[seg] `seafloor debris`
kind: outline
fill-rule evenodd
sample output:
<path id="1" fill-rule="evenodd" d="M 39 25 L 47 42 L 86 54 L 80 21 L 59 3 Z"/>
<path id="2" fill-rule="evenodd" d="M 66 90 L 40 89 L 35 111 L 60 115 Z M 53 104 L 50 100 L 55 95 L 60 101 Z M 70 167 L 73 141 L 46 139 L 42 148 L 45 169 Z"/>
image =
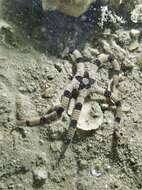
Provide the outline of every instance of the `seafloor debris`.
<path id="1" fill-rule="evenodd" d="M 41 183 L 41 185 L 45 183 L 48 177 L 46 169 L 42 168 L 37 168 L 33 170 L 33 173 L 34 183 L 40 185 Z"/>
<path id="2" fill-rule="evenodd" d="M 137 4 L 135 8 L 131 13 L 131 21 L 135 23 L 142 23 L 142 4 L 138 4 L 138 6 Z"/>
<path id="3" fill-rule="evenodd" d="M 129 46 L 129 50 L 132 51 L 139 49 L 140 45 L 139 43 L 140 31 L 135 29 L 131 29 L 130 33 L 132 40 L 132 41 Z"/>
<path id="4" fill-rule="evenodd" d="M 0 20 L 0 39 L 1 43 L 2 43 L 8 47 L 10 47 L 11 44 L 12 46 L 12 42 L 14 45 L 14 27 L 5 21 L 1 19 Z"/>
<path id="5" fill-rule="evenodd" d="M 89 130 L 95 130 L 99 128 L 103 122 L 103 114 L 101 109 L 98 103 L 93 101 L 91 102 L 85 103 L 83 106 L 81 114 L 79 119 L 77 128 L 88 131 Z"/>
<path id="6" fill-rule="evenodd" d="M 1 19 L 0 20 L 0 30 L 5 29 L 6 29 L 12 32 L 13 30 L 12 26 L 8 23 L 5 21 Z"/>
<path id="7" fill-rule="evenodd" d="M 99 177 L 103 174 L 102 173 L 97 171 L 96 169 L 92 168 L 90 172 L 92 176 Z"/>

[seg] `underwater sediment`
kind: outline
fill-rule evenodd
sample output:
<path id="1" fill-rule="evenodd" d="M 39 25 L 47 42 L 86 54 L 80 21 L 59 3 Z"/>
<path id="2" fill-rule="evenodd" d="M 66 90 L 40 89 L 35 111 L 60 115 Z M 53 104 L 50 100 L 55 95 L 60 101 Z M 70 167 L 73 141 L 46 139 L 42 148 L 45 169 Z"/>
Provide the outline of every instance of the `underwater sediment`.
<path id="1" fill-rule="evenodd" d="M 95 2 L 88 8 L 91 1 L 85 1 L 87 10 L 80 8 L 84 13 L 80 14 L 78 10 L 79 17 L 74 17 L 64 14 L 66 12 L 60 10 L 62 7 L 57 10 L 43 11 L 41 1 L 26 1 L 17 0 L 5 1 L 0 0 L 0 114 L 0 150 L 1 154 L 0 163 L 0 189 L 5 190 L 11 189 L 18 190 L 46 189 L 67 190 L 105 190 L 118 189 L 120 190 L 129 189 L 137 190 L 142 189 L 142 127 L 142 42 L 141 38 L 142 32 L 142 12 L 142 1 L 123 1 L 119 8 L 115 5 L 119 1 L 111 1 L 109 6 L 105 3 L 98 1 Z M 49 124 L 34 126 L 29 127 L 25 125 L 17 126 L 17 120 L 29 119 L 45 115 L 55 106 L 60 104 L 61 97 L 67 84 L 70 84 L 72 78 L 76 72 L 76 66 L 74 61 L 68 58 L 68 54 L 77 48 L 88 61 L 88 71 L 91 75 L 95 68 L 94 63 L 97 58 L 102 59 L 109 53 L 113 54 L 121 66 L 120 77 L 118 89 L 119 96 L 122 102 L 122 109 L 123 113 L 120 125 L 121 136 L 120 141 L 116 143 L 113 133 L 114 125 L 115 105 L 108 106 L 105 97 L 97 94 L 93 94 L 86 98 L 80 119 L 81 128 L 77 130 L 73 141 L 66 151 L 64 160 L 62 159 L 59 166 L 55 167 L 58 158 L 61 152 L 62 144 L 69 125 L 70 116 L 65 115 L 57 121 Z M 98 84 L 105 88 L 112 74 L 112 70 L 111 63 L 104 63 L 94 77 Z M 93 126 L 95 130 L 87 131 Z M 81 129 L 86 126 L 87 130 Z"/>

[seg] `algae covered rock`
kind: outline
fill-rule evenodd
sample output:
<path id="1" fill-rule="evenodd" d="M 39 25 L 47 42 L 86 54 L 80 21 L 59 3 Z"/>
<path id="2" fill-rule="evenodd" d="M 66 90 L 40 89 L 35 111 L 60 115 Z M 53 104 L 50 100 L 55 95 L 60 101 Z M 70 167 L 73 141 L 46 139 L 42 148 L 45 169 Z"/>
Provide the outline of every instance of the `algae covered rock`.
<path id="1" fill-rule="evenodd" d="M 42 5 L 44 10 L 54 10 L 56 9 L 63 13 L 67 15 L 78 17 L 79 16 L 86 11 L 89 7 L 91 3 L 96 2 L 96 0 L 67 0 L 69 1 L 65 0 L 42 0 Z"/>
<path id="2" fill-rule="evenodd" d="M 142 58 L 139 58 L 137 62 L 138 67 L 139 66 L 141 72 L 142 70 Z"/>
<path id="3" fill-rule="evenodd" d="M 142 23 L 142 3 L 140 4 L 135 6 L 135 9 L 132 11 L 131 16 L 131 21 L 134 23 Z"/>
<path id="4" fill-rule="evenodd" d="M 67 15 L 77 17 L 84 13 L 84 12 L 88 10 L 88 9 L 92 3 L 96 3 L 98 1 L 94 0 L 61 0 L 42 0 L 42 6 L 44 11 L 51 10 L 57 10 Z M 126 9 L 131 9 L 134 3 L 132 0 L 119 0 L 121 1 L 115 0 L 100 0 L 99 3 L 103 5 L 108 5 L 112 7 L 114 8 L 112 9 L 118 10 L 121 5 L 126 7 Z"/>

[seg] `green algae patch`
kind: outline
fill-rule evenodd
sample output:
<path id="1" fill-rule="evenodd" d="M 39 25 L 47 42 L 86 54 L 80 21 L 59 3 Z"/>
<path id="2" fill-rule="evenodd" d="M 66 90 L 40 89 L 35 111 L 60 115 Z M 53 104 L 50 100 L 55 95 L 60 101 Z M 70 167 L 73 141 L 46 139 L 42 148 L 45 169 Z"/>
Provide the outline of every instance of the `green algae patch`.
<path id="1" fill-rule="evenodd" d="M 139 60 L 138 58 L 137 64 L 140 69 L 141 73 L 142 71 L 142 56 Z"/>

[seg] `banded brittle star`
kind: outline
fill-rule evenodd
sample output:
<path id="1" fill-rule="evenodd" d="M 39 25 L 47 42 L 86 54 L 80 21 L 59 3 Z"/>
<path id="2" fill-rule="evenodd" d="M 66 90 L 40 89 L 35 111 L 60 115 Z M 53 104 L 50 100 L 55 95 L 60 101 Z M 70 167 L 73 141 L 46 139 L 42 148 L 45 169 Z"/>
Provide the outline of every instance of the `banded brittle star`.
<path id="1" fill-rule="evenodd" d="M 44 116 L 26 120 L 18 121 L 17 122 L 18 125 L 22 125 L 33 126 L 38 125 L 49 124 L 54 121 L 62 117 L 63 112 L 67 112 L 68 114 L 68 109 L 72 98 L 76 99 L 75 104 L 72 113 L 70 117 L 70 121 L 68 129 L 63 142 L 63 145 L 60 157 L 58 161 L 59 162 L 61 158 L 63 158 L 66 151 L 68 147 L 71 143 L 75 133 L 82 108 L 86 97 L 93 93 L 97 93 L 101 95 L 104 95 L 107 99 L 108 100 L 116 106 L 115 118 L 115 122 L 119 124 L 121 119 L 122 111 L 121 101 L 120 100 L 117 96 L 115 92 L 118 86 L 119 82 L 120 66 L 118 60 L 110 54 L 102 54 L 97 57 L 91 64 L 89 58 L 83 56 L 81 52 L 77 50 L 72 51 L 74 52 L 69 52 L 68 56 L 74 61 L 76 68 L 76 72 L 71 82 L 66 87 L 62 96 L 60 105 L 53 108 L 53 110 L 48 114 Z M 98 85 L 97 84 L 95 77 L 95 75 L 102 64 L 108 62 L 112 65 L 113 69 L 113 73 L 112 80 L 111 84 L 109 88 L 103 88 Z M 88 68 L 92 63 L 93 65 L 93 72 L 91 72 Z M 116 127 L 115 130 L 117 131 Z"/>

